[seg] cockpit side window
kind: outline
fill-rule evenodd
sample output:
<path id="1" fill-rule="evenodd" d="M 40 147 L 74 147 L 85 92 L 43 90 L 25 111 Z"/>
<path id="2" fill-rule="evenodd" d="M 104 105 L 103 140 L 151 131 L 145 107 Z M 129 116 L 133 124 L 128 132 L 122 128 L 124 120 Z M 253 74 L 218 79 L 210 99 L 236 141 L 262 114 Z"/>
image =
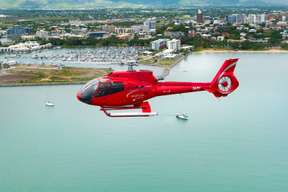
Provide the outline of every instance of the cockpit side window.
<path id="1" fill-rule="evenodd" d="M 111 82 L 107 81 L 105 82 L 100 82 L 98 86 L 98 88 L 95 93 L 95 96 L 98 97 L 104 96 L 115 93 L 119 92 L 124 90 L 124 86 L 123 83 L 119 82 Z"/>

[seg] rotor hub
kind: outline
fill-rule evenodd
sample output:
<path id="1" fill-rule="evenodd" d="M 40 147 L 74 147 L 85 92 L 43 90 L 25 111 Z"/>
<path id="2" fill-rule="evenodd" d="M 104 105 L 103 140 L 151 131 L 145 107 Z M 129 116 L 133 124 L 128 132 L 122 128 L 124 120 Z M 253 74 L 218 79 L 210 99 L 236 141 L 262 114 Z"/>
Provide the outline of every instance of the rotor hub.
<path id="1" fill-rule="evenodd" d="M 232 82 L 231 78 L 227 76 L 224 76 L 220 78 L 218 82 L 218 88 L 221 92 L 226 93 L 230 91 L 232 86 Z"/>

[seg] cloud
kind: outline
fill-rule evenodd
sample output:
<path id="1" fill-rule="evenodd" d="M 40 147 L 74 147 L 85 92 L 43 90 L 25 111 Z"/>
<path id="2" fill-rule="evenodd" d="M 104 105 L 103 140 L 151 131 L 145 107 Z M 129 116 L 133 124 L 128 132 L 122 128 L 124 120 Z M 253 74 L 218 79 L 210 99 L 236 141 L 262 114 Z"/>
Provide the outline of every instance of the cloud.
<path id="1" fill-rule="evenodd" d="M 192 5 L 196 6 L 200 5 L 201 6 L 208 5 L 208 0 L 180 0 L 179 3 L 181 5 L 185 5 L 194 6 Z"/>
<path id="2" fill-rule="evenodd" d="M 126 7 L 133 8 L 140 8 L 144 7 L 144 5 L 139 3 L 131 3 L 127 1 L 120 1 L 122 0 L 116 2 L 115 0 L 0 0 L 0 8 L 8 9 L 11 8 L 47 8 L 68 9 L 73 9 L 88 8 L 109 7 L 113 7 L 122 8 Z"/>
<path id="3" fill-rule="evenodd" d="M 270 4 L 281 5 L 288 5 L 288 0 L 263 0 L 263 2 Z"/>
<path id="4" fill-rule="evenodd" d="M 0 7 L 3 8 L 17 8 L 20 4 L 24 2 L 26 0 L 0 0 Z"/>
<path id="5" fill-rule="evenodd" d="M 154 3 L 159 1 L 159 5 L 166 5 L 172 2 L 181 6 L 204 6 L 209 5 L 213 6 L 238 5 L 288 5 L 288 0 L 177 0 L 173 1 L 161 0 L 0 0 L 0 8 L 56 8 L 71 9 L 86 8 L 109 7 L 123 7 L 136 8 L 148 6 L 150 7 L 156 4 Z"/>

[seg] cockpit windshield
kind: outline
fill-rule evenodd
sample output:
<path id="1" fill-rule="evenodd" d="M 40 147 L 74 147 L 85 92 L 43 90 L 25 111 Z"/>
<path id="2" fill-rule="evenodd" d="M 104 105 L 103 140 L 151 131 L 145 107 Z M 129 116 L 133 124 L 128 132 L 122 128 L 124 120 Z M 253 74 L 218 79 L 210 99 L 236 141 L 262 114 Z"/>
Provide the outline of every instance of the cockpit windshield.
<path id="1" fill-rule="evenodd" d="M 85 91 L 87 89 L 92 87 L 92 86 L 96 88 L 97 88 L 99 81 L 99 79 L 94 79 L 88 82 L 83 86 L 82 91 Z"/>
<path id="2" fill-rule="evenodd" d="M 81 90 L 82 94 L 83 95 L 81 96 L 87 100 L 89 100 L 93 97 L 91 96 L 99 97 L 104 96 L 122 91 L 124 88 L 123 83 L 119 82 L 113 82 L 108 79 L 93 79 L 95 80 L 89 81 L 86 85 L 85 84 Z"/>
<path id="3" fill-rule="evenodd" d="M 123 83 L 119 82 L 103 81 L 103 82 L 101 81 L 98 86 L 97 91 L 96 89 L 95 96 L 98 97 L 105 96 L 111 94 L 119 92 L 123 90 L 124 90 L 124 88 Z"/>
<path id="4" fill-rule="evenodd" d="M 90 101 L 93 95 L 97 89 L 98 88 L 99 80 L 100 79 L 96 79 L 92 80 L 85 84 L 81 90 L 81 97 L 83 100 Z"/>

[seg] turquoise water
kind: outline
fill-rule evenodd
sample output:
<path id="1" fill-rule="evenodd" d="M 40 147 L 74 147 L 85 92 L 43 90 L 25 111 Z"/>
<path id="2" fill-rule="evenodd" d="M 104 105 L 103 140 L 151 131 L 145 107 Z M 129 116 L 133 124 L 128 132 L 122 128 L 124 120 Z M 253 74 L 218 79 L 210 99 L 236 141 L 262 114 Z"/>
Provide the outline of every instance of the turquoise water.
<path id="1" fill-rule="evenodd" d="M 179 191 L 232 192 L 254 191 L 281 192 L 287 191 L 288 165 L 287 115 L 288 103 L 287 96 L 288 90 L 287 86 L 288 76 L 287 54 L 241 53 L 236 55 L 220 53 L 221 54 L 193 54 L 173 69 L 167 80 L 200 81 L 210 81 L 225 58 L 241 57 L 236 74 L 240 82 L 240 88 L 228 97 L 219 100 L 207 93 L 198 93 L 156 98 L 151 100 L 153 110 L 160 112 L 159 116 L 152 118 L 111 119 L 104 116 L 97 107 L 92 107 L 76 101 L 75 95 L 80 86 L 26 87 L 0 88 L 0 191 L 11 192 L 88 192 L 92 191 L 119 192 L 172 192 Z M 189 121 L 183 122 L 175 118 L 176 112 L 186 112 L 190 117 Z M 47 100 L 51 100 L 56 104 L 56 108 L 48 108 L 43 105 Z"/>

